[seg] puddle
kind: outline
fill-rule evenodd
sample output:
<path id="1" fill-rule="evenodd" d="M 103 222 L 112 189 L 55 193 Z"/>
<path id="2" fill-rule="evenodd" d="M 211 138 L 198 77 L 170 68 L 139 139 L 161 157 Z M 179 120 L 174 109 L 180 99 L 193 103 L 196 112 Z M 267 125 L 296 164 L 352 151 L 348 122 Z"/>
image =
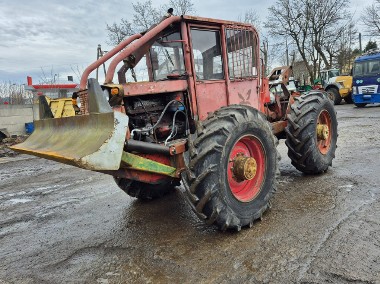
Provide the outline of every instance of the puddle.
<path id="1" fill-rule="evenodd" d="M 339 188 L 351 188 L 355 185 L 349 184 L 347 185 L 343 185 L 337 187 Z"/>
<path id="2" fill-rule="evenodd" d="M 11 199 L 6 202 L 13 205 L 21 203 L 23 203 L 21 204 L 26 203 L 32 201 L 33 201 L 33 199 L 25 198 L 13 198 L 15 199 Z"/>
<path id="3" fill-rule="evenodd" d="M 347 185 L 342 185 L 337 187 L 343 189 L 344 189 L 348 192 L 351 192 L 352 188 L 353 190 L 354 185 L 353 184 L 349 184 Z"/>

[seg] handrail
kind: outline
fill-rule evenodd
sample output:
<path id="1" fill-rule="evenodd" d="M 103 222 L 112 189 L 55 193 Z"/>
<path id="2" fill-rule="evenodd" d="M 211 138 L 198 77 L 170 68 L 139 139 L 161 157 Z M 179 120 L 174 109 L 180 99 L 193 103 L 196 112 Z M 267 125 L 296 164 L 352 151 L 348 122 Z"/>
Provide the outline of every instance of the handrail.
<path id="1" fill-rule="evenodd" d="M 109 66 L 106 74 L 105 83 L 106 84 L 112 83 L 113 78 L 117 65 L 125 58 L 129 56 L 132 52 L 141 47 L 154 37 L 158 35 L 161 31 L 170 25 L 181 20 L 181 16 L 172 16 L 159 23 L 159 24 L 144 34 L 141 39 L 135 42 L 130 45 L 124 50 L 117 55 L 111 62 Z"/>
<path id="2" fill-rule="evenodd" d="M 140 38 L 143 36 L 140 34 L 136 34 L 124 40 L 103 56 L 94 62 L 85 69 L 82 75 L 80 83 L 80 90 L 82 90 L 86 89 L 87 80 L 91 72 L 115 55 L 115 54 L 119 52 L 128 45 L 135 40 Z"/>

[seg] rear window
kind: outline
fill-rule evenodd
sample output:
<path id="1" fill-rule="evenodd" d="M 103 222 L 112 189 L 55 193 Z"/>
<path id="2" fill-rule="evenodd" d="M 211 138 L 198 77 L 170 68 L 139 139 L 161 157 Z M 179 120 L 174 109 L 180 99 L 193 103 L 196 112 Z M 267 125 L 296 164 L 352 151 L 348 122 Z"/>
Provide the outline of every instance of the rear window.
<path id="1" fill-rule="evenodd" d="M 226 30 L 226 40 L 227 50 L 228 64 L 229 76 L 231 80 L 257 76 L 257 71 L 255 59 L 255 50 L 256 36 L 251 30 L 242 28 L 228 27 Z"/>

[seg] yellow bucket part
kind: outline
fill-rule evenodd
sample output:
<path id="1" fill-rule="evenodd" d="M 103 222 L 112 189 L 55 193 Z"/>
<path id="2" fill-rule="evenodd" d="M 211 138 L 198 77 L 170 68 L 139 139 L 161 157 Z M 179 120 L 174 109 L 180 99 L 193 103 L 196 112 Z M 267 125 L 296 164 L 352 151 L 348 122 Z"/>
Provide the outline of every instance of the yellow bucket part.
<path id="1" fill-rule="evenodd" d="M 35 130 L 25 142 L 12 146 L 13 150 L 72 165 L 82 168 L 92 170 L 119 170 L 128 124 L 128 116 L 119 112 L 110 112 L 108 113 L 93 113 L 89 115 L 83 115 L 68 117 L 38 120 L 34 122 L 35 126 Z"/>
<path id="2" fill-rule="evenodd" d="M 72 98 L 68 98 L 52 99 L 46 96 L 47 103 L 48 103 L 53 114 L 54 118 L 67 117 L 71 116 L 75 116 L 75 111 L 73 105 Z"/>

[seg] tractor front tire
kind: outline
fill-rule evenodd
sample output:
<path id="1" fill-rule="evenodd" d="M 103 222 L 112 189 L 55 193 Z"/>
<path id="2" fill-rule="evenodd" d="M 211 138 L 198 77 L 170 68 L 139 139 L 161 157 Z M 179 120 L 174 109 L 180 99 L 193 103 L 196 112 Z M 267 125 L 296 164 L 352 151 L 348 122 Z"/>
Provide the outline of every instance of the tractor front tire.
<path id="1" fill-rule="evenodd" d="M 170 180 L 157 184 L 151 184 L 124 178 L 114 177 L 115 182 L 119 187 L 121 189 L 130 196 L 143 200 L 151 200 L 159 198 L 170 193 L 174 191 L 175 186 L 179 185 L 179 181 Z"/>
<path id="2" fill-rule="evenodd" d="M 332 165 L 332 161 L 335 157 L 336 144 L 337 140 L 337 122 L 335 109 L 332 103 L 323 93 L 317 92 L 311 92 L 295 98 L 295 102 L 290 107 L 291 111 L 288 115 L 288 125 L 285 130 L 287 135 L 286 142 L 288 149 L 288 155 L 296 169 L 307 174 L 318 174 L 327 171 L 328 167 Z"/>
<path id="3" fill-rule="evenodd" d="M 335 105 L 339 105 L 341 103 L 342 99 L 342 98 L 339 93 L 339 90 L 334 88 L 331 88 L 326 91 L 327 92 L 329 97 L 333 103 Z"/>
<path id="4" fill-rule="evenodd" d="M 218 110 L 198 126 L 195 138 L 191 140 L 189 147 L 189 161 L 187 171 L 182 173 L 186 197 L 196 214 L 208 224 L 216 224 L 222 230 L 233 229 L 238 231 L 244 226 L 252 226 L 254 220 L 260 218 L 270 205 L 270 199 L 276 189 L 276 179 L 279 174 L 278 165 L 279 155 L 276 149 L 277 140 L 272 133 L 271 127 L 264 116 L 257 110 L 250 107 L 238 105 L 232 105 Z M 238 171 L 238 164 L 245 166 Z"/>

